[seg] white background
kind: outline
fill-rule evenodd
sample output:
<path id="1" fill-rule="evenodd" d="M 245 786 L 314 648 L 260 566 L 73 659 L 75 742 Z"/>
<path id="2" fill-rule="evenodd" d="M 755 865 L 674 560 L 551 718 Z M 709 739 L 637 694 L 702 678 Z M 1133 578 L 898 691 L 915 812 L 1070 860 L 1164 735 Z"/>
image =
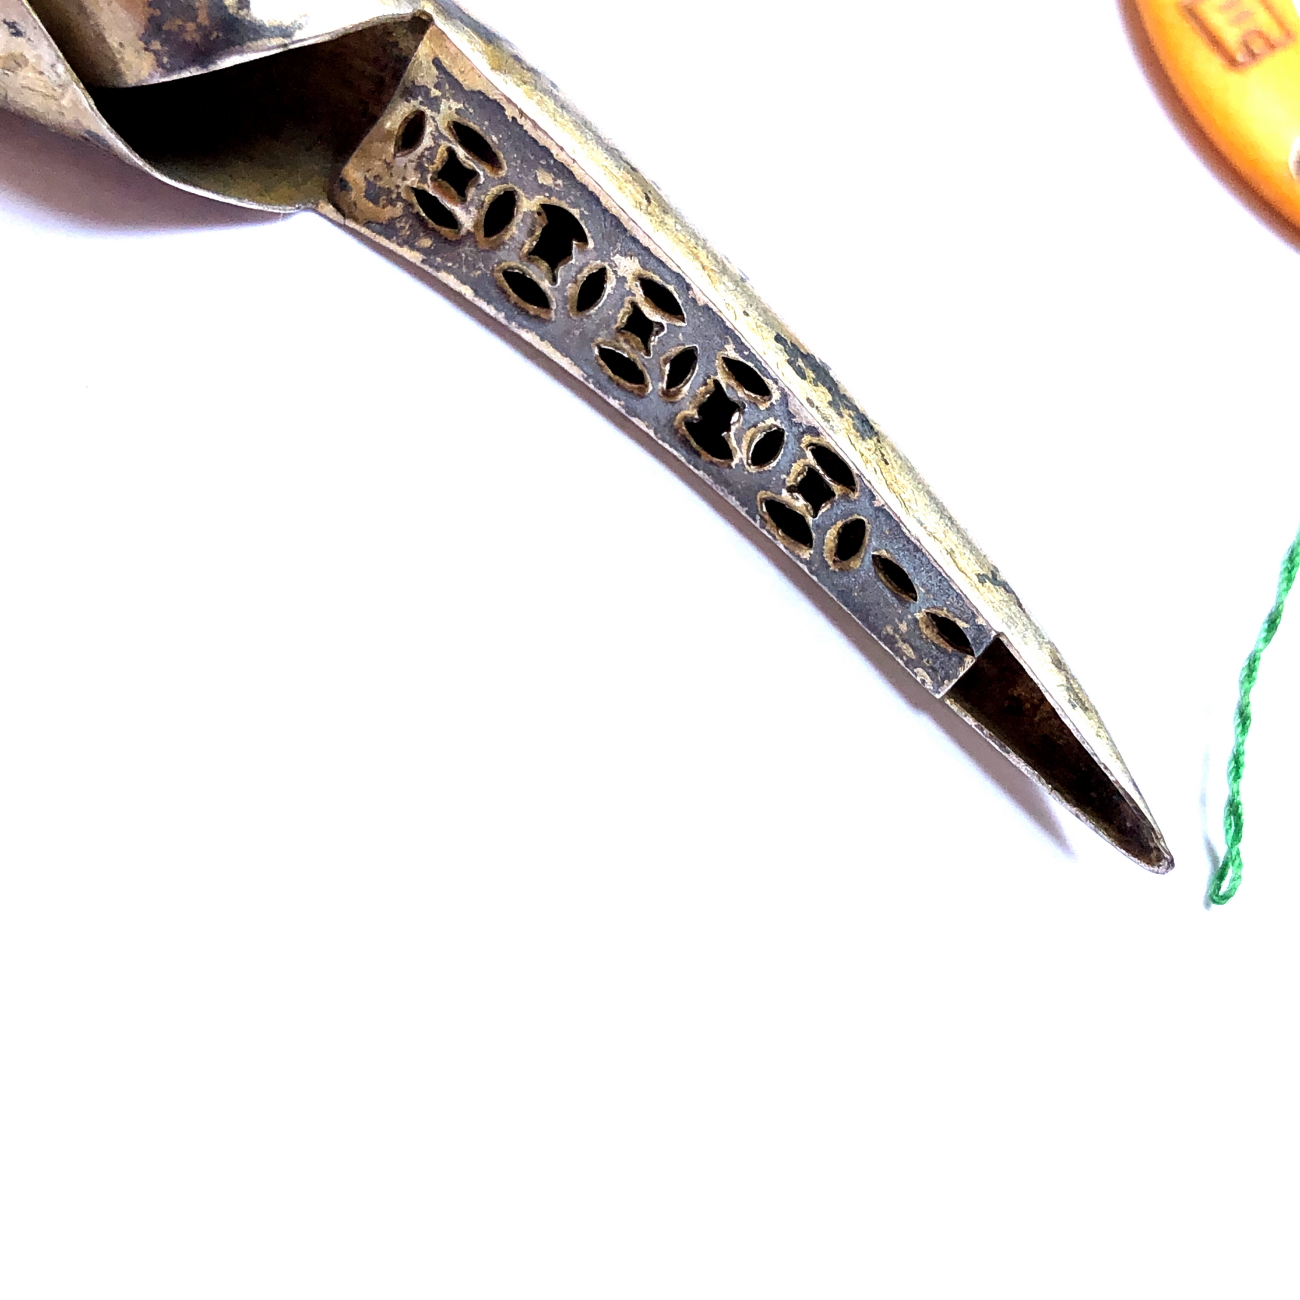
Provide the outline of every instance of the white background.
<path id="1" fill-rule="evenodd" d="M 690 1298 L 1295 1296 L 1298 1147 L 1296 762 L 1300 609 L 1266 656 L 1249 758 L 1245 887 L 1228 908 L 1205 911 L 1206 826 L 1216 838 L 1236 681 L 1300 514 L 1297 400 L 1298 248 L 1225 187 L 1165 112 L 1109 4 L 669 1 L 649 7 L 478 0 L 475 10 L 541 65 L 732 259 L 903 447 L 1014 584 L 1094 697 L 1171 842 L 1179 868 L 1159 879 L 1124 861 L 930 704 L 788 566 L 675 469 L 435 288 L 314 216 L 264 220 L 177 193 L 12 118 L 0 122 L 0 1291 L 16 1300 Z"/>

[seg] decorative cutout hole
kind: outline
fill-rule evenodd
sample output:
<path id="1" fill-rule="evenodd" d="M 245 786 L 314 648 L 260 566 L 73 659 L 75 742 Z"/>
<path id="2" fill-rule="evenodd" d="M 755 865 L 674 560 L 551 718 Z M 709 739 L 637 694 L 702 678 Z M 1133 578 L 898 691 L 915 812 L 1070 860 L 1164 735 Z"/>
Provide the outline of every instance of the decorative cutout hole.
<path id="1" fill-rule="evenodd" d="M 491 196 L 484 207 L 480 221 L 479 231 L 481 240 L 486 247 L 503 242 L 513 227 L 519 211 L 519 193 L 512 188 L 503 188 Z"/>
<path id="2" fill-rule="evenodd" d="M 836 452 L 823 443 L 807 443 L 807 451 L 826 478 L 838 488 L 848 493 L 855 493 L 857 489 L 856 477 L 846 461 Z"/>
<path id="3" fill-rule="evenodd" d="M 421 110 L 417 109 L 409 114 L 403 122 L 397 134 L 395 145 L 395 156 L 401 157 L 414 152 L 424 141 L 427 129 L 427 115 Z"/>
<path id="4" fill-rule="evenodd" d="M 908 602 L 914 602 L 918 595 L 915 585 L 905 570 L 895 561 L 883 552 L 878 552 L 872 555 L 873 566 L 877 575 L 885 586 L 897 596 Z"/>
<path id="5" fill-rule="evenodd" d="M 784 450 L 786 439 L 785 430 L 777 425 L 761 425 L 750 433 L 746 459 L 749 468 L 756 471 L 768 468 L 778 460 Z"/>
<path id="6" fill-rule="evenodd" d="M 735 455 L 729 434 L 743 408 L 731 398 L 715 378 L 704 388 L 702 397 L 692 412 L 685 413 L 677 419 L 679 429 L 703 456 L 718 463 L 731 464 Z"/>
<path id="7" fill-rule="evenodd" d="M 649 392 L 650 384 L 648 375 L 640 362 L 620 350 L 607 345 L 597 345 L 596 352 L 598 361 L 607 374 L 621 386 L 638 395 L 643 396 Z"/>
<path id="8" fill-rule="evenodd" d="M 443 234 L 452 238 L 458 237 L 463 232 L 460 220 L 454 212 L 438 197 L 422 189 L 413 188 L 412 193 L 418 207 L 429 222 Z"/>
<path id="9" fill-rule="evenodd" d="M 827 535 L 824 554 L 828 564 L 835 570 L 856 570 L 864 559 L 869 532 L 868 520 L 860 516 L 853 516 L 834 525 Z"/>
<path id="10" fill-rule="evenodd" d="M 919 618 L 923 630 L 929 638 L 950 651 L 973 657 L 974 651 L 966 632 L 954 619 L 940 611 L 924 611 Z"/>
<path id="11" fill-rule="evenodd" d="M 576 315 L 585 314 L 595 309 L 604 298 L 609 282 L 609 272 L 605 266 L 597 266 L 586 273 L 571 291 L 571 311 Z"/>
<path id="12" fill-rule="evenodd" d="M 498 175 L 505 170 L 504 163 L 500 155 L 488 139 L 476 129 L 460 121 L 453 121 L 449 127 L 450 132 L 465 151 L 485 166 L 490 171 Z"/>
<path id="13" fill-rule="evenodd" d="M 662 392 L 666 399 L 673 400 L 680 396 L 694 375 L 698 365 L 698 351 L 693 345 L 680 348 L 663 359 L 663 377 Z"/>
<path id="14" fill-rule="evenodd" d="M 811 554 L 813 543 L 813 534 L 810 522 L 805 514 L 792 504 L 773 495 L 762 495 L 760 499 L 760 505 L 767 522 L 780 539 L 805 557 Z"/>
<path id="15" fill-rule="evenodd" d="M 649 356 L 655 339 L 664 332 L 664 325 L 651 319 L 635 301 L 630 301 L 627 306 L 616 332 L 632 342 L 644 355 Z"/>
<path id="16" fill-rule="evenodd" d="M 682 307 L 675 294 L 659 281 L 647 276 L 640 276 L 637 280 L 637 286 L 647 303 L 661 315 L 677 323 L 684 323 L 685 315 Z"/>
<path id="17" fill-rule="evenodd" d="M 791 490 L 805 501 L 815 518 L 835 497 L 835 490 L 821 473 L 811 463 L 803 462 L 802 467 L 797 466 L 792 475 Z"/>
<path id="18" fill-rule="evenodd" d="M 549 293 L 525 267 L 507 265 L 496 269 L 493 275 L 499 285 L 515 305 L 532 315 L 549 321 L 553 315 L 553 306 Z"/>
<path id="19" fill-rule="evenodd" d="M 557 282 L 560 268 L 573 258 L 575 247 L 589 247 L 589 236 L 577 217 L 566 209 L 555 204 L 543 203 L 538 208 L 543 225 L 528 251 L 528 257 L 547 268 L 552 285 Z"/>
<path id="20" fill-rule="evenodd" d="M 731 356 L 722 356 L 721 364 L 735 384 L 747 395 L 759 402 L 764 403 L 770 400 L 772 395 L 770 387 L 754 367 L 745 362 Z"/>
<path id="21" fill-rule="evenodd" d="M 444 192 L 463 203 L 468 197 L 470 189 L 480 180 L 478 171 L 467 165 L 455 150 L 447 149 L 439 167 L 434 174 L 434 180 L 443 188 Z"/>

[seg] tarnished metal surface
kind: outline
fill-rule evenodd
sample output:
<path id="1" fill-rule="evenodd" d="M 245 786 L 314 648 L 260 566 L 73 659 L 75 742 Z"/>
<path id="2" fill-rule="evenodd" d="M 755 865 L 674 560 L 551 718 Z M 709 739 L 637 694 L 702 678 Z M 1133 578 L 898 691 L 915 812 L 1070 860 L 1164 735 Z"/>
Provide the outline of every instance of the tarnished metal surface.
<path id="1" fill-rule="evenodd" d="M 112 149 L 116 145 L 107 138 L 109 132 L 57 45 L 23 0 L 0 0 L 0 107 L 29 116 L 68 135 L 90 139 Z M 120 151 L 129 155 L 124 145 Z"/>
<path id="2" fill-rule="evenodd" d="M 95 19 L 80 29 L 73 65 L 90 87 L 63 76 L 75 129 L 102 131 L 108 144 L 177 183 L 250 205 L 314 208 L 429 270 L 572 373 L 690 466 L 837 600 L 931 693 L 945 699 L 992 742 L 1130 856 L 1155 871 L 1173 865 L 1148 810 L 1088 699 L 1004 580 L 945 511 L 910 465 L 725 261 L 507 45 L 446 3 L 324 4 L 300 20 L 285 3 L 77 0 Z M 29 91 L 6 102 L 50 122 Z M 41 0 L 66 22 L 75 0 Z M 20 0 L 0 0 L 0 15 L 19 9 L 35 18 Z"/>
<path id="3" fill-rule="evenodd" d="M 969 655 L 942 642 L 923 610 L 957 625 L 976 654 L 986 648 L 993 630 L 870 486 L 840 430 L 827 430 L 716 307 L 566 160 L 527 130 L 482 84 L 468 86 L 449 69 L 453 57 L 434 41 L 417 57 L 392 106 L 344 169 L 332 193 L 340 215 L 370 236 L 421 263 L 528 339 L 687 462 L 716 489 L 799 560 L 931 692 L 943 695 L 969 665 Z M 875 555 L 897 566 L 907 576 L 891 588 L 879 576 Z M 832 538 L 843 539 L 840 559 L 826 549 Z M 666 374 L 676 357 L 685 379 Z"/>
<path id="4" fill-rule="evenodd" d="M 207 0 L 33 0 L 32 7 L 85 83 L 97 87 L 141 86 L 228 66 L 244 60 L 332 37 L 360 26 L 414 12 L 417 6 L 402 0 Z"/>

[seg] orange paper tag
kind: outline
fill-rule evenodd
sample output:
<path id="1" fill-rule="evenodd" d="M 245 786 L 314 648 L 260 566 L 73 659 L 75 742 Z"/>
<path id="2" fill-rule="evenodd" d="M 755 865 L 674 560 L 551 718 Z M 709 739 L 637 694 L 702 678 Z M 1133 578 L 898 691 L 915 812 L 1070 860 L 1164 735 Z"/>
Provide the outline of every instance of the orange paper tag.
<path id="1" fill-rule="evenodd" d="M 1238 67 L 1248 66 L 1291 44 L 1295 38 L 1295 32 L 1268 0 L 1193 0 L 1185 5 L 1188 15 L 1227 62 Z"/>
<path id="2" fill-rule="evenodd" d="M 1154 51 L 1183 103 L 1212 142 L 1256 193 L 1289 221 L 1300 228 L 1300 14 L 1292 0 L 1135 0 Z"/>

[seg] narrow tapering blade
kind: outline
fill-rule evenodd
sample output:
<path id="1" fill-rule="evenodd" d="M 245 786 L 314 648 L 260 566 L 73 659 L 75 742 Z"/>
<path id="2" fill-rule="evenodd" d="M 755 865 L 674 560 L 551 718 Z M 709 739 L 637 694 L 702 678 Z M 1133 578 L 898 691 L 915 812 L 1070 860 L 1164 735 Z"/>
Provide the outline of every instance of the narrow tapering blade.
<path id="1" fill-rule="evenodd" d="M 876 637 L 903 669 L 1122 851 L 1157 873 L 1173 865 L 1159 831 L 1094 708 L 1002 576 L 951 517 L 910 464 L 731 266 L 509 46 L 448 3 L 348 0 L 349 25 L 333 33 L 309 22 L 300 34 L 230 29 L 229 48 L 205 45 L 199 64 L 144 32 L 134 33 L 142 55 L 182 60 L 134 73 L 108 51 L 87 52 L 84 27 L 69 65 L 24 0 L 0 0 L 0 46 L 35 70 L 7 102 L 61 129 L 91 137 L 175 183 L 245 204 L 317 210 L 438 277 L 573 375 L 692 468 Z"/>

